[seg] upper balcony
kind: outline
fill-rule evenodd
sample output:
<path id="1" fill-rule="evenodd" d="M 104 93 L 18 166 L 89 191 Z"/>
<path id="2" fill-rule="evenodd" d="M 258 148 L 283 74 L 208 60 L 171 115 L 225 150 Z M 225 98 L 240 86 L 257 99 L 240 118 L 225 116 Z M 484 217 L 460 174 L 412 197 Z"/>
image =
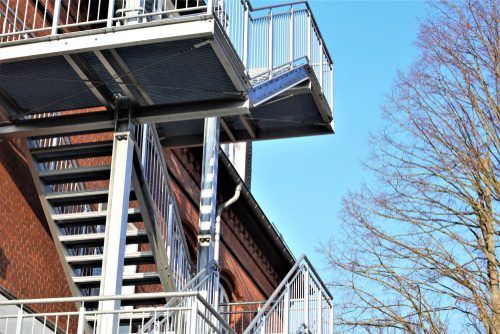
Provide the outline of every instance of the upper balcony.
<path id="1" fill-rule="evenodd" d="M 33 114 L 105 106 L 108 110 L 95 113 L 93 117 L 63 119 L 57 124 L 65 124 L 63 133 L 75 133 L 80 130 L 112 128 L 113 97 L 117 94 L 129 97 L 137 107 L 134 116 L 138 123 L 156 123 L 163 146 L 201 145 L 203 134 L 203 117 L 220 115 L 222 124 L 221 143 L 333 133 L 333 63 L 307 1 L 260 8 L 255 8 L 245 0 L 0 0 L 0 116 L 4 121 L 0 127 L 0 135 L 24 136 L 37 135 L 38 121 L 25 116 Z"/>

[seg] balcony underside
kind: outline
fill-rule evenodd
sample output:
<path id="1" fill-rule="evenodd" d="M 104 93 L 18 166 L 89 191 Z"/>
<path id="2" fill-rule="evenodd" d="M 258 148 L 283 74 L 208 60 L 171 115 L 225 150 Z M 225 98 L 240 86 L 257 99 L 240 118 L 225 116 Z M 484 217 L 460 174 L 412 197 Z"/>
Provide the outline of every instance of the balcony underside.
<path id="1" fill-rule="evenodd" d="M 126 26 L 71 33 L 60 36 L 45 37 L 16 42 L 0 47 L 0 112 L 4 119 L 19 120 L 26 114 L 62 111 L 106 106 L 111 115 L 114 94 L 126 96 L 139 107 L 162 107 L 165 111 L 171 106 L 187 103 L 206 112 L 183 117 L 181 112 L 174 118 L 150 117 L 148 122 L 156 123 L 164 146 L 198 145 L 202 143 L 203 131 L 203 118 L 209 115 L 223 116 L 221 140 L 227 142 L 280 138 L 332 133 L 332 114 L 314 74 L 308 64 L 283 71 L 279 76 L 261 82 L 254 88 L 237 54 L 216 20 L 207 15 L 181 19 L 141 25 L 136 27 Z M 221 113 L 210 113 L 210 103 L 236 101 L 248 101 L 249 112 L 244 113 L 236 107 L 233 111 L 227 108 Z M 23 132 L 23 120 L 0 128 L 0 134 L 15 136 L 18 129 L 21 136 L 38 136 L 35 125 L 27 132 Z M 103 125 L 96 125 L 95 130 L 102 130 L 111 126 L 108 119 Z M 47 135 L 47 123 L 44 131 L 43 135 Z M 52 134 L 58 132 L 56 125 Z M 79 129 L 75 123 L 75 133 Z M 67 128 L 64 133 L 71 133 Z"/>
<path id="2" fill-rule="evenodd" d="M 320 91 L 317 82 L 310 77 L 295 86 L 288 88 L 265 102 L 251 109 L 249 114 L 243 115 L 222 117 L 222 123 L 220 139 L 222 143 L 233 142 L 287 138 L 314 135 L 329 134 L 333 133 L 330 110 Z M 161 123 L 157 125 L 162 145 L 167 147 L 198 146 L 203 143 L 203 120 L 192 120 L 188 121 Z"/>

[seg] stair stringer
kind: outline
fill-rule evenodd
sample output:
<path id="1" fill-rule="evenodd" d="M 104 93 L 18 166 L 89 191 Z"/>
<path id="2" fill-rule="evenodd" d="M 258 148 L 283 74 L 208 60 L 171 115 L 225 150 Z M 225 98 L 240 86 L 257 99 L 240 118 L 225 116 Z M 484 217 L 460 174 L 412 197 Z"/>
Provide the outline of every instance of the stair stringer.
<path id="1" fill-rule="evenodd" d="M 289 89 L 298 85 L 308 80 L 310 80 L 312 73 L 309 65 L 305 64 L 288 70 L 287 70 L 271 78 L 264 81 L 258 81 L 258 84 L 249 90 L 248 94 L 253 106 L 257 106 L 288 90 Z M 263 75 L 261 75 L 251 80 L 256 80 Z"/>
<path id="2" fill-rule="evenodd" d="M 36 189 L 46 220 L 60 260 L 68 285 L 73 296 L 78 297 L 82 295 L 80 290 L 73 280 L 74 272 L 66 260 L 67 253 L 59 238 L 58 228 L 52 218 L 51 206 L 45 197 L 44 185 L 43 185 L 38 176 L 38 170 L 36 166 L 36 162 L 31 155 L 29 147 L 29 139 L 21 140 L 21 148 L 26 158 L 30 173 Z M 81 306 L 77 304 L 78 307 Z"/>

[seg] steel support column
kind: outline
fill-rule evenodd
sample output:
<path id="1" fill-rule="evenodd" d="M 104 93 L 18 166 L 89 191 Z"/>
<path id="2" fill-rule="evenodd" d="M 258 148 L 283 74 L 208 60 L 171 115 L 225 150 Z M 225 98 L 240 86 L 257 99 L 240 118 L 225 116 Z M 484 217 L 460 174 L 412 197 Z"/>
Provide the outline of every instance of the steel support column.
<path id="1" fill-rule="evenodd" d="M 121 295 L 126 238 L 126 230 L 128 219 L 128 209 L 132 169 L 133 149 L 133 142 L 130 131 L 114 133 L 114 138 L 108 201 L 107 208 L 106 226 L 103 255 L 100 291 L 100 296 Z M 98 327 L 98 333 L 102 334 L 107 333 L 116 333 L 119 325 L 119 318 L 117 313 L 115 314 L 105 314 L 100 317 Z M 100 302 L 99 307 L 99 311 L 112 311 L 120 308 L 120 302 L 113 300 Z"/>
<path id="2" fill-rule="evenodd" d="M 205 268 L 213 258 L 214 245 L 213 240 L 216 212 L 217 177 L 218 171 L 218 166 L 220 123 L 218 117 L 210 117 L 205 119 L 202 168 L 200 206 L 198 242 L 199 240 L 197 271 L 199 272 Z"/>

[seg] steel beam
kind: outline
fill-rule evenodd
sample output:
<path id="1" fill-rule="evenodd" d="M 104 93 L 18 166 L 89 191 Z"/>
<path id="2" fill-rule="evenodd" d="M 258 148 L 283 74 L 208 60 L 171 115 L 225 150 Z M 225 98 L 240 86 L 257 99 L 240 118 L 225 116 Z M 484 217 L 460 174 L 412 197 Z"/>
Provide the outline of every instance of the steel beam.
<path id="1" fill-rule="evenodd" d="M 113 96 L 111 92 L 106 86 L 102 84 L 102 81 L 95 72 L 84 60 L 81 56 L 77 55 L 65 55 L 64 57 L 65 59 L 89 89 L 103 105 L 110 107 L 112 106 L 113 102 L 112 98 Z"/>
<path id="2" fill-rule="evenodd" d="M 126 241 L 126 235 L 128 219 L 128 210 L 132 170 L 133 152 L 133 142 L 130 132 L 114 133 L 113 151 L 106 222 L 100 290 L 100 296 L 120 295 L 122 288 L 123 271 Z M 99 320 L 98 327 L 98 333 L 102 334 L 107 333 L 116 333 L 119 325 L 119 315 L 111 313 L 102 315 Z M 111 312 L 120 309 L 120 300 L 108 300 L 99 303 L 99 311 Z"/>
<path id="3" fill-rule="evenodd" d="M 154 101 L 149 96 L 143 88 L 139 84 L 132 72 L 116 51 L 117 50 L 110 50 L 96 51 L 94 52 L 97 57 L 111 76 L 121 89 L 131 101 L 141 106 L 149 105 L 153 105 Z"/>
<path id="4" fill-rule="evenodd" d="M 214 246 L 213 242 L 216 213 L 216 199 L 217 189 L 218 167 L 220 122 L 218 117 L 210 117 L 205 119 L 204 131 L 201 185 L 199 224 L 198 245 L 198 255 L 197 272 L 204 270 L 213 258 Z"/>
<path id="5" fill-rule="evenodd" d="M 23 120 L 10 125 L 0 126 L 0 137 L 27 137 L 52 136 L 59 134 L 74 134 L 83 132 L 113 130 L 115 125 L 114 120 L 114 114 L 108 111 L 100 112 L 86 113 L 31 120 Z M 209 117 L 217 117 L 249 114 L 249 100 L 231 100 L 229 101 L 201 102 L 172 105 L 139 107 L 135 108 L 132 117 L 139 124 L 169 122 L 199 119 Z"/>

